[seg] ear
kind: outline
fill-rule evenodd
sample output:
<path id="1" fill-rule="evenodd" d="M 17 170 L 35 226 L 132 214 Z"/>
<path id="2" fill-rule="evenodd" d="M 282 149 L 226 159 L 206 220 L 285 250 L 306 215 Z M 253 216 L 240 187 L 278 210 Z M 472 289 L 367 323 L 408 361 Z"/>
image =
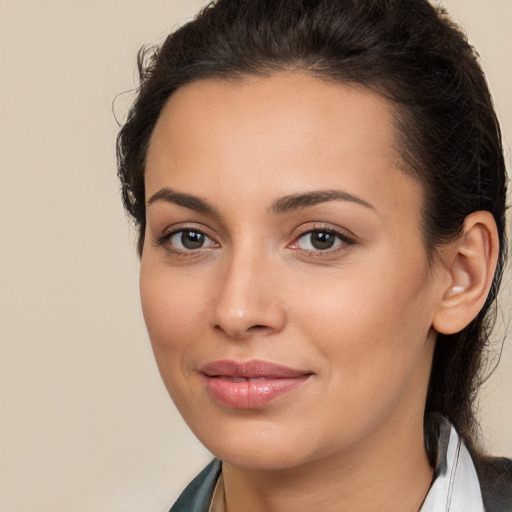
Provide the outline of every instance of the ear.
<path id="1" fill-rule="evenodd" d="M 442 250 L 441 256 L 448 279 L 444 280 L 441 291 L 442 297 L 433 319 L 433 328 L 438 332 L 444 334 L 453 334 L 465 328 L 477 315 L 486 301 L 493 279 L 498 257 L 499 244 L 496 224 L 492 215 L 486 211 L 477 211 L 466 217 L 463 234 L 457 239 Z"/>

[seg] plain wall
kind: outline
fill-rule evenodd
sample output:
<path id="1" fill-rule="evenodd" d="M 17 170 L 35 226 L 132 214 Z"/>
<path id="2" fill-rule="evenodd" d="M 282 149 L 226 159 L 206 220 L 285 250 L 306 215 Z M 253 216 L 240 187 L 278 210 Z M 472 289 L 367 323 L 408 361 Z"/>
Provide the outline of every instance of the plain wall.
<path id="1" fill-rule="evenodd" d="M 210 457 L 189 432 L 170 402 L 156 369 L 142 319 L 138 295 L 138 267 L 133 234 L 121 209 L 114 156 L 117 127 L 112 111 L 113 97 L 136 86 L 135 53 L 143 43 L 160 41 L 180 21 L 186 20 L 203 2 L 193 0 L 0 0 L 0 253 L 0 512 L 165 512 L 181 489 Z M 466 29 L 472 42 L 479 49 L 502 123 L 509 164 L 512 132 L 511 0 L 446 0 L 445 4 Z M 481 400 L 483 432 L 490 450 L 512 457 L 512 346 L 508 342 L 503 351 L 501 364 L 486 386 Z M 121 119 L 132 96 L 129 92 L 116 99 L 114 110 Z M 501 316 L 509 318 L 511 301 L 505 296 Z"/>

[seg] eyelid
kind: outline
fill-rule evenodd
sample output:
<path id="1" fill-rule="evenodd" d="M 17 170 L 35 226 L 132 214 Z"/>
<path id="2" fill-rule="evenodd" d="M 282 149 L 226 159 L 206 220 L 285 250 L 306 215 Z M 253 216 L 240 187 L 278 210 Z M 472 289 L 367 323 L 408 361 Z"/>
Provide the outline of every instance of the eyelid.
<path id="1" fill-rule="evenodd" d="M 161 233 L 153 238 L 153 243 L 157 246 L 162 246 L 169 252 L 177 254 L 184 254 L 188 252 L 198 252 L 204 249 L 210 249 L 212 246 L 197 248 L 199 249 L 189 249 L 185 251 L 180 249 L 168 247 L 166 244 L 172 237 L 178 233 L 185 231 L 192 231 L 200 233 L 215 243 L 215 247 L 220 247 L 220 244 L 212 234 L 210 229 L 201 224 L 190 222 L 188 223 L 183 223 L 167 226 Z"/>
<path id="2" fill-rule="evenodd" d="M 354 245 L 357 241 L 356 236 L 348 230 L 343 228 L 333 226 L 329 224 L 321 223 L 312 224 L 306 224 L 300 227 L 298 232 L 294 234 L 292 242 L 288 247 L 295 250 L 311 253 L 317 253 L 311 255 L 320 256 L 334 253 L 340 250 L 345 250 L 350 246 Z M 326 232 L 335 235 L 342 242 L 335 247 L 323 250 L 313 250 L 303 249 L 297 246 L 299 240 L 303 237 L 314 232 Z"/>
<path id="3" fill-rule="evenodd" d="M 293 236 L 295 240 L 296 239 L 307 234 L 312 232 L 323 231 L 335 234 L 336 235 L 345 240 L 349 240 L 355 242 L 357 239 L 356 235 L 349 230 L 344 228 L 327 223 L 321 223 L 317 222 L 315 223 L 306 223 L 302 225 L 298 228 Z"/>

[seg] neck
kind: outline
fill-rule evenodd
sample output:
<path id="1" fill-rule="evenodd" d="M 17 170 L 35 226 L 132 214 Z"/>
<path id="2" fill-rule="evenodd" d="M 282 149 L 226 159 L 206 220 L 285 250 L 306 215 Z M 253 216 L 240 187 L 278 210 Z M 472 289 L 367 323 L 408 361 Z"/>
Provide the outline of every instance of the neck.
<path id="1" fill-rule="evenodd" d="M 307 512 L 324 509 L 335 512 L 417 512 L 426 494 L 432 477 L 432 469 L 429 464 L 423 443 L 423 426 L 422 421 L 415 425 L 408 424 L 402 430 L 392 423 L 388 427 L 388 435 L 380 429 L 364 441 L 364 446 L 354 446 L 349 452 L 322 458 L 291 469 L 267 470 L 239 468 L 224 463 L 223 470 L 227 512 Z"/>

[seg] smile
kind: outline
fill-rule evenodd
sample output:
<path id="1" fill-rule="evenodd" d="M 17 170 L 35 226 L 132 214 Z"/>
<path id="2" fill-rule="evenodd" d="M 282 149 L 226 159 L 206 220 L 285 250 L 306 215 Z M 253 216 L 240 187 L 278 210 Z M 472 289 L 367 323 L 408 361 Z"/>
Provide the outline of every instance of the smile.
<path id="1" fill-rule="evenodd" d="M 240 363 L 228 360 L 209 363 L 200 369 L 200 373 L 205 381 L 207 393 L 216 401 L 229 408 L 242 409 L 254 409 L 262 407 L 276 399 L 294 390 L 308 380 L 313 373 L 263 361 L 255 360 Z"/>

